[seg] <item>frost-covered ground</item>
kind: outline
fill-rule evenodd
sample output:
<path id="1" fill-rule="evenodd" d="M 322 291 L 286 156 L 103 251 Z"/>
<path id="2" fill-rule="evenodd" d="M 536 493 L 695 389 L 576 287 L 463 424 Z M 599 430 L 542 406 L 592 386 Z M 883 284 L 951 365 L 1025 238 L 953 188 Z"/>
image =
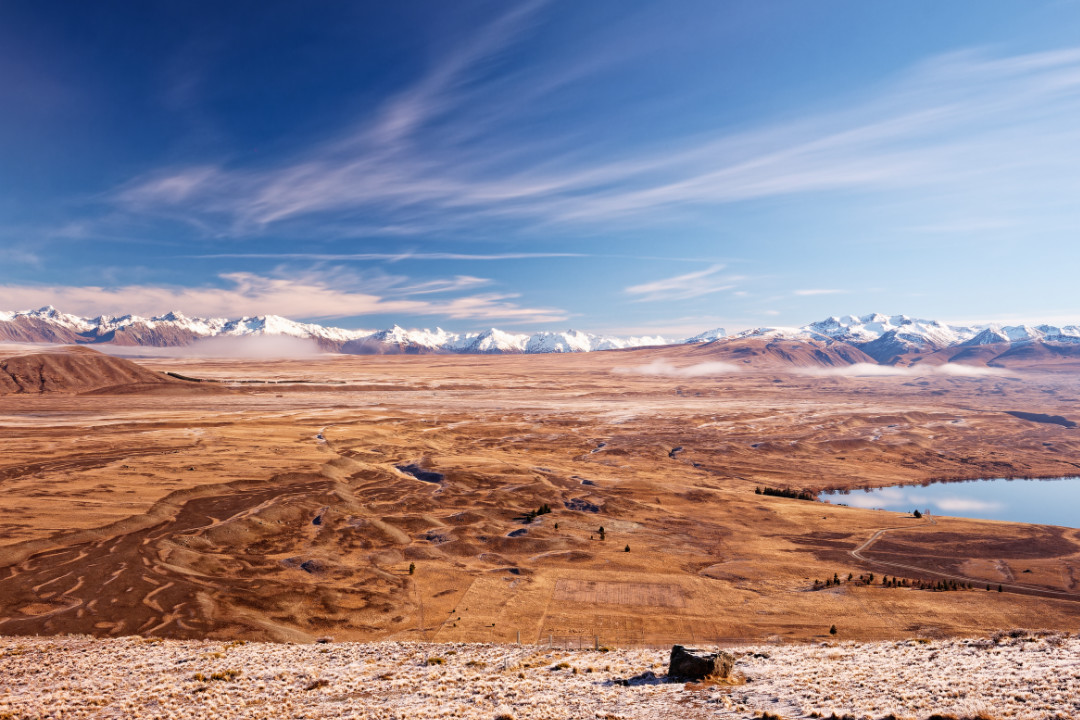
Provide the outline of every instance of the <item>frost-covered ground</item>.
<path id="1" fill-rule="evenodd" d="M 0 638 L 0 718 L 443 718 L 514 719 L 751 718 L 766 712 L 785 718 L 844 715 L 860 718 L 926 718 L 933 714 L 1003 718 L 1080 718 L 1080 640 L 1060 635 L 1015 633 L 992 640 L 915 641 L 879 643 L 742 647 L 732 649 L 739 657 L 735 668 L 749 679 L 744 685 L 700 687 L 662 681 L 668 653 L 654 650 L 556 651 L 525 646 L 399 643 L 394 642 L 305 645 L 146 640 L 138 638 L 102 640 L 78 636 L 39 638 Z"/>

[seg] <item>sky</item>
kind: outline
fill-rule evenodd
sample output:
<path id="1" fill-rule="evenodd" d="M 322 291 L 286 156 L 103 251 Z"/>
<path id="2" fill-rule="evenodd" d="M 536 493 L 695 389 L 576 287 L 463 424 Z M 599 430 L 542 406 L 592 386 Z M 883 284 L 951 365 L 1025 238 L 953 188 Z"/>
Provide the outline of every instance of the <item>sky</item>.
<path id="1" fill-rule="evenodd" d="M 788 0 L 571 1 L 219 2 L 0 0 L 0 310 L 21 310 L 49 304 L 72 314 L 278 315 L 347 328 L 440 327 L 450 330 L 562 330 L 685 337 L 709 329 L 800 325 L 834 315 L 882 312 L 957 322 L 1080 323 L 1075 277 L 1080 264 L 1080 7 L 1076 0 L 855 2 Z"/>

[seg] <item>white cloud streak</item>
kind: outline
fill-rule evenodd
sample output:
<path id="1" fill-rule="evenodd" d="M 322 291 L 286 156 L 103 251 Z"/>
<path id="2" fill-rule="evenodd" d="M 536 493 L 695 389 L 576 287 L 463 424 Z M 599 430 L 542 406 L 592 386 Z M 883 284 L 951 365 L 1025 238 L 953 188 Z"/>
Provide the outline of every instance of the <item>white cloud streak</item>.
<path id="1" fill-rule="evenodd" d="M 536 7 L 514 10 L 483 29 L 414 84 L 388 101 L 371 120 L 345 132 L 341 140 L 315 146 L 277 167 L 248 169 L 223 163 L 161 169 L 129 182 L 113 198 L 130 212 L 186 217 L 227 234 L 257 233 L 272 224 L 363 210 L 397 221 L 421 217 L 510 217 L 531 222 L 599 222 L 619 218 L 662 217 L 677 207 L 705 206 L 795 194 L 939 187 L 947 183 L 967 190 L 1043 186 L 1057 195 L 1080 184 L 1060 149 L 1080 144 L 1080 127 L 1060 119 L 1080 116 L 1080 49 L 990 59 L 971 52 L 941 56 L 921 64 L 862 104 L 794 123 L 734 134 L 723 127 L 694 137 L 662 137 L 664 150 L 620 148 L 619 157 L 582 158 L 579 137 L 547 136 L 526 147 L 497 127 L 483 127 L 496 94 L 501 106 L 515 100 L 494 91 L 507 89 L 485 78 L 485 70 L 521 35 Z"/>
<path id="2" fill-rule="evenodd" d="M 31 251 L 15 247 L 8 248 L 0 248 L 0 263 L 11 264 L 18 264 L 34 266 L 39 266 L 42 264 L 40 255 Z"/>
<path id="3" fill-rule="evenodd" d="M 52 304 L 67 312 L 88 316 L 131 313 L 156 316 L 175 309 L 194 316 L 227 316 L 277 314 L 292 318 L 332 318 L 379 314 L 424 315 L 464 320 L 496 320 L 509 324 L 555 322 L 567 319 L 568 314 L 559 309 L 523 307 L 514 302 L 518 296 L 511 293 L 483 293 L 435 301 L 407 297 L 474 287 L 487 281 L 466 276 L 447 281 L 436 281 L 398 289 L 399 298 L 356 289 L 338 287 L 317 277 L 286 278 L 268 277 L 242 272 L 220 274 L 227 287 L 170 287 L 139 285 L 111 287 L 89 286 L 46 286 L 14 285 L 0 286 L 0 307 L 22 309 Z"/>
<path id="4" fill-rule="evenodd" d="M 635 297 L 636 302 L 684 300 L 733 289 L 738 278 L 718 276 L 718 273 L 724 269 L 725 265 L 714 265 L 705 269 L 672 277 L 627 287 L 624 292 Z"/>
<path id="5" fill-rule="evenodd" d="M 816 296 L 827 295 L 844 294 L 848 291 L 837 289 L 803 289 L 801 290 L 796 290 L 792 293 L 797 296 Z"/>
<path id="6" fill-rule="evenodd" d="M 393 262 L 416 260 L 442 261 L 447 260 L 478 261 L 489 261 L 554 258 L 573 258 L 592 257 L 588 254 L 578 253 L 533 252 L 517 252 L 482 254 L 439 252 L 399 252 L 395 253 L 224 253 L 188 256 L 203 259 L 265 259 L 327 261 L 374 261 L 383 260 Z"/>

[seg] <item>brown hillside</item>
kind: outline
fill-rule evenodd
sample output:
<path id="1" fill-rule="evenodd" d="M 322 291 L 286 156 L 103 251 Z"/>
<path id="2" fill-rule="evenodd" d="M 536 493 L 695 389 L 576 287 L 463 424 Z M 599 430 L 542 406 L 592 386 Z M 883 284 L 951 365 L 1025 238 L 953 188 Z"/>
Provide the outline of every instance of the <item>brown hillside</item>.
<path id="1" fill-rule="evenodd" d="M 176 347 L 190 345 L 201 337 L 190 330 L 173 327 L 151 327 L 143 323 L 134 323 L 95 337 L 92 341 L 124 346 Z"/>
<path id="2" fill-rule="evenodd" d="M 118 391 L 187 389 L 193 385 L 147 369 L 127 360 L 106 355 L 87 348 L 69 347 L 57 351 L 23 354 L 0 359 L 0 394 L 77 393 L 114 389 Z"/>
<path id="3" fill-rule="evenodd" d="M 875 360 L 860 350 L 846 343 L 809 340 L 798 340 L 759 338 L 727 338 L 703 344 L 673 346 L 649 349 L 650 355 L 662 355 L 666 358 L 683 357 L 701 362 L 718 361 L 748 366 L 748 369 L 772 370 L 787 368 L 841 367 L 859 363 L 878 364 Z"/>
<path id="4" fill-rule="evenodd" d="M 17 317 L 12 320 L 0 322 L 0 342 L 66 344 L 84 341 L 82 336 L 70 329 L 53 324 L 37 318 Z"/>
<path id="5" fill-rule="evenodd" d="M 1039 341 L 1034 342 L 1011 345 L 1006 343 L 972 346 L 959 346 L 943 349 L 928 355 L 914 355 L 902 356 L 897 365 L 939 365 L 947 363 L 974 366 L 985 366 L 1015 370 L 1033 370 L 1045 372 L 1061 371 L 1074 372 L 1080 367 L 1080 345 Z"/>

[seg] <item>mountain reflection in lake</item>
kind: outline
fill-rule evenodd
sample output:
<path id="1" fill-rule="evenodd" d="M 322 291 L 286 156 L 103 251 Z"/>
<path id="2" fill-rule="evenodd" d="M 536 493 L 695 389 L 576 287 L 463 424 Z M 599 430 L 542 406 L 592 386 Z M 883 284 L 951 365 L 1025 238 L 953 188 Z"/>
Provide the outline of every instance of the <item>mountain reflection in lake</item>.
<path id="1" fill-rule="evenodd" d="M 913 485 L 895 486 L 866 490 L 821 493 L 819 497 L 827 502 L 863 508 L 910 512 L 916 509 L 936 515 L 953 516 L 1074 527 L 1080 527 L 1080 478 L 1069 477 L 1051 480 L 989 479 L 958 482 L 938 482 L 923 486 Z"/>

